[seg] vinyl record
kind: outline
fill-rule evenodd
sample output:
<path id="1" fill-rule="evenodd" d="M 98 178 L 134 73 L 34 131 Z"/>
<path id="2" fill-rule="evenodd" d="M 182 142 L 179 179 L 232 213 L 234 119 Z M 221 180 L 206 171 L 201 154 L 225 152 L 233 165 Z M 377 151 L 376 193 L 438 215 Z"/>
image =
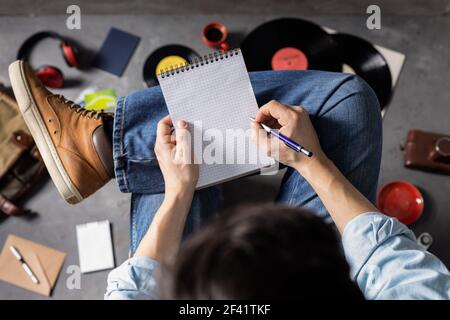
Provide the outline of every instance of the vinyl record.
<path id="1" fill-rule="evenodd" d="M 311 22 L 294 18 L 283 18 L 270 21 L 261 25 L 251 32 L 243 41 L 241 48 L 249 71 L 274 70 L 303 70 L 308 69 L 332 71 L 341 71 L 341 65 L 335 54 L 337 46 L 331 36 L 319 26 Z"/>
<path id="2" fill-rule="evenodd" d="M 332 35 L 333 38 L 338 45 L 338 54 L 341 61 L 344 66 L 344 72 L 347 65 L 358 75 L 362 78 L 372 87 L 378 98 L 382 110 L 390 100 L 392 88 L 392 79 L 390 70 L 387 62 L 383 55 L 370 43 L 358 37 L 351 35 L 338 33 Z"/>
<path id="3" fill-rule="evenodd" d="M 199 56 L 196 52 L 189 48 L 181 45 L 168 45 L 159 48 L 150 54 L 144 64 L 143 73 L 143 77 L 145 82 L 148 87 L 159 85 L 157 78 L 157 76 L 160 72 L 160 71 L 170 67 L 170 66 L 181 65 L 188 63 Z"/>

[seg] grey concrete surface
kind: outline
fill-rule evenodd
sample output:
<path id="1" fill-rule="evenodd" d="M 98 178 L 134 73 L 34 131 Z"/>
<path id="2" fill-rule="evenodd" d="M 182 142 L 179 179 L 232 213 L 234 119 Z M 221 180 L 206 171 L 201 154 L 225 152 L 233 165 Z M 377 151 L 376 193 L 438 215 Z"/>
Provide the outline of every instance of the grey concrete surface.
<path id="1" fill-rule="evenodd" d="M 356 34 L 376 43 L 406 53 L 407 60 L 384 123 L 384 144 L 381 176 L 380 183 L 395 179 L 406 179 L 418 185 L 426 194 L 426 210 L 422 219 L 412 227 L 416 232 L 429 231 L 433 236 L 435 241 L 431 249 L 450 267 L 450 249 L 446 248 L 450 240 L 450 234 L 447 230 L 450 223 L 450 177 L 404 169 L 399 145 L 403 142 L 408 129 L 414 127 L 433 131 L 450 133 L 450 91 L 448 87 L 450 80 L 450 41 L 448 35 L 450 28 L 450 17 L 443 14 L 429 11 L 413 15 L 382 15 L 382 30 L 370 31 L 365 28 L 365 17 L 362 13 L 358 15 L 320 15 L 306 16 L 300 11 L 293 11 L 288 15 L 307 18 L 317 23 L 345 32 Z M 151 51 L 162 45 L 176 43 L 187 45 L 202 53 L 210 52 L 202 44 L 200 33 L 202 26 L 213 19 L 224 22 L 230 28 L 232 45 L 237 46 L 244 35 L 261 23 L 275 17 L 271 15 L 184 15 L 171 15 L 128 16 L 124 15 L 82 16 L 82 31 L 70 31 L 65 28 L 65 16 L 13 17 L 0 17 L 0 81 L 8 84 L 7 67 L 15 58 L 17 48 L 26 36 L 38 30 L 51 29 L 78 40 L 83 46 L 94 52 L 99 48 L 110 27 L 115 26 L 139 35 L 142 40 L 123 76 L 118 78 L 98 70 L 79 71 L 67 68 L 58 52 L 57 44 L 51 40 L 42 42 L 31 57 L 34 65 L 50 63 L 60 66 L 72 84 L 78 85 L 59 91 L 71 98 L 75 98 L 81 89 L 93 84 L 102 88 L 114 87 L 119 95 L 144 88 L 141 76 L 143 62 Z M 78 264 L 75 230 L 75 224 L 107 218 L 112 222 L 116 260 L 116 265 L 125 260 L 128 252 L 129 204 L 129 195 L 121 194 L 114 182 L 77 206 L 66 205 L 60 198 L 50 180 L 40 186 L 38 191 L 26 202 L 26 206 L 34 210 L 37 215 L 29 218 L 8 218 L 0 222 L 0 244 L 2 245 L 8 234 L 13 233 L 64 251 L 68 254 L 62 272 L 52 296 L 55 299 L 101 299 L 105 286 L 107 271 L 83 275 L 81 290 L 68 290 L 66 286 L 67 275 L 65 271 L 69 265 Z M 266 178 L 248 178 L 226 184 L 226 198 L 228 205 L 246 201 L 266 200 L 274 197 L 279 179 L 274 182 Z M 0 282 L 0 299 L 41 299 L 41 296 Z M 426 2 L 414 1 L 415 5 Z M 432 6 L 440 2 L 431 1 Z M 430 10 L 426 5 L 423 10 Z"/>
<path id="2" fill-rule="evenodd" d="M 399 15 L 440 15 L 449 13 L 449 0 L 380 0 L 376 1 L 370 0 L 347 0 L 343 1 L 331 0 L 312 1 L 308 0 L 193 0 L 186 1 L 174 0 L 98 0 L 94 1 L 88 0 L 1 0 L 0 5 L 0 15 L 32 15 L 30 16 L 64 14 L 68 5 L 73 4 L 79 5 L 83 13 L 90 14 L 113 15 L 134 14 L 140 15 L 159 14 L 169 15 L 178 14 L 243 14 L 254 15 L 269 14 L 274 15 L 298 13 L 305 15 L 340 15 L 359 14 L 364 13 L 368 5 L 375 4 L 381 6 L 384 14 Z"/>

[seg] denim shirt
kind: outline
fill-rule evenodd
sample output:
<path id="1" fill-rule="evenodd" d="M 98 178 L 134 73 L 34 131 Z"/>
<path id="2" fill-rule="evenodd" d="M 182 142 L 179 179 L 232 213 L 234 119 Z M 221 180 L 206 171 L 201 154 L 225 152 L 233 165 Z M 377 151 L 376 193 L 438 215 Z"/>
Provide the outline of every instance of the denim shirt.
<path id="1" fill-rule="evenodd" d="M 374 212 L 369 212 L 355 218 L 347 224 L 342 237 L 343 248 L 351 270 L 351 279 L 356 282 L 367 299 L 450 299 L 450 275 L 444 264 L 436 257 L 419 246 L 412 231 L 396 219 Z M 144 257 L 133 257 L 112 271 L 109 275 L 105 299 L 158 299 L 157 288 L 154 275 L 158 264 L 155 260 Z"/>

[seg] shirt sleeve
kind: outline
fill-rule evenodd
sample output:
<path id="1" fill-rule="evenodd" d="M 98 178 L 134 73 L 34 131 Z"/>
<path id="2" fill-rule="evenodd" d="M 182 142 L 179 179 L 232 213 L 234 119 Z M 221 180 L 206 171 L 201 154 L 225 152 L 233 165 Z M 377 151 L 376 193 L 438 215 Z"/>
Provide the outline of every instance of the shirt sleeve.
<path id="1" fill-rule="evenodd" d="M 108 276 L 106 292 L 104 298 L 107 300 L 116 300 L 157 299 L 155 275 L 158 264 L 155 260 L 145 257 L 133 257 L 125 262 L 121 265 L 110 272 Z"/>
<path id="2" fill-rule="evenodd" d="M 350 221 L 344 231 L 342 239 L 345 254 L 351 270 L 351 277 L 358 285 L 367 299 L 450 299 L 450 275 L 444 264 L 435 256 L 419 246 L 412 231 L 398 220 L 376 212 L 371 212 L 359 216 Z"/>

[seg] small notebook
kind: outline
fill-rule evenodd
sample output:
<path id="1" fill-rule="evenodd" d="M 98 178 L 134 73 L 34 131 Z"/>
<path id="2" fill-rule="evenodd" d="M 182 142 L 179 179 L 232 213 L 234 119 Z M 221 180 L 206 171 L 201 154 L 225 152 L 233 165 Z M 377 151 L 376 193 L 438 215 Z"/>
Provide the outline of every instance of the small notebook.
<path id="1" fill-rule="evenodd" d="M 96 55 L 93 62 L 94 66 L 98 68 L 121 77 L 140 41 L 139 37 L 130 33 L 113 27 L 110 30 L 101 48 Z"/>
<path id="2" fill-rule="evenodd" d="M 82 273 L 86 273 L 96 271 L 114 268 L 114 259 L 110 228 L 110 222 L 106 220 L 77 225 L 76 228 L 80 267 Z"/>
<path id="3" fill-rule="evenodd" d="M 228 52 L 211 54 L 194 61 L 187 65 L 175 66 L 158 74 L 158 78 L 169 112 L 174 124 L 181 119 L 188 122 L 193 142 L 192 145 L 195 158 L 199 166 L 199 179 L 197 185 L 197 189 L 213 185 L 255 172 L 273 163 L 273 160 L 260 151 L 256 147 L 250 140 L 250 122 L 249 117 L 254 117 L 258 110 L 258 107 L 241 51 L 235 49 Z"/>

